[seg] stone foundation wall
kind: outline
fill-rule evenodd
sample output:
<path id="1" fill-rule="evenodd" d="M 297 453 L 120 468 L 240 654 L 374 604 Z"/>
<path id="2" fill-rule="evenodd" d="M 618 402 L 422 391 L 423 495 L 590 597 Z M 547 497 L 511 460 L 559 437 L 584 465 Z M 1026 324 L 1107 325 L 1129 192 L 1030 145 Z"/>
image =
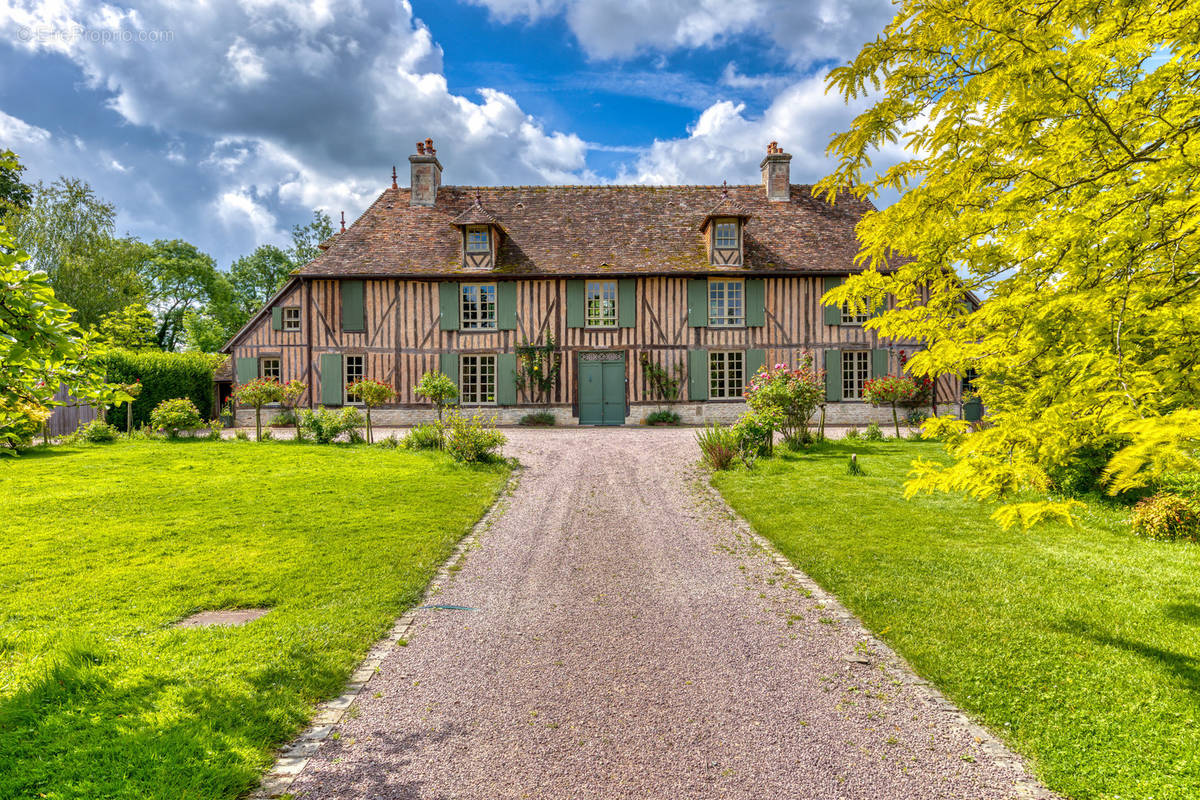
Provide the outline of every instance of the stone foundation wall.
<path id="1" fill-rule="evenodd" d="M 661 409 L 669 409 L 680 415 L 683 423 L 689 425 L 705 425 L 713 423 L 730 424 L 747 410 L 746 403 L 739 401 L 727 402 L 694 402 L 667 404 L 656 403 L 632 404 L 626 425 L 637 425 L 651 412 Z M 489 407 L 469 407 L 465 409 L 468 413 L 479 413 L 488 418 L 494 417 L 498 425 L 516 425 L 523 416 L 537 412 L 553 413 L 558 426 L 568 427 L 578 425 L 578 418 L 572 415 L 571 406 L 540 406 Z M 891 424 L 891 407 L 875 407 L 867 403 L 843 402 L 829 404 L 826 408 L 826 424 L 864 426 L 872 421 Z M 407 427 L 436 420 L 436 414 L 430 406 L 377 408 L 372 413 L 373 424 L 379 427 Z M 236 416 L 238 426 L 250 427 L 254 425 L 254 409 L 239 409 Z M 263 411 L 264 422 L 274 416 L 275 410 Z M 901 409 L 901 423 L 908 409 Z M 925 408 L 923 412 L 928 415 L 931 409 Z M 943 414 L 950 409 L 942 408 Z"/>

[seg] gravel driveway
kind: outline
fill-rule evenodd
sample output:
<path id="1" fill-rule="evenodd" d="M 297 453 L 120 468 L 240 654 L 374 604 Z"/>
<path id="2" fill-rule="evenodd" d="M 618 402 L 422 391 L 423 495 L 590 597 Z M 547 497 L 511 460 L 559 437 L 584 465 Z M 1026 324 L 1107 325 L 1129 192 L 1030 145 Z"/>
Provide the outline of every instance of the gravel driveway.
<path id="1" fill-rule="evenodd" d="M 731 521 L 729 513 L 699 485 L 693 431 L 664 429 L 583 429 L 509 432 L 508 452 L 525 465 L 508 509 L 483 536 L 452 581 L 427 602 L 472 610 L 419 610 L 407 645 L 386 658 L 332 738 L 323 743 L 291 790 L 304 798 L 562 798 L 830 798 L 1000 798 L 1028 796 L 1014 787 L 1023 774 L 1013 763 L 996 759 L 966 730 L 865 646 L 855 624 L 842 619 L 812 597 Z"/>

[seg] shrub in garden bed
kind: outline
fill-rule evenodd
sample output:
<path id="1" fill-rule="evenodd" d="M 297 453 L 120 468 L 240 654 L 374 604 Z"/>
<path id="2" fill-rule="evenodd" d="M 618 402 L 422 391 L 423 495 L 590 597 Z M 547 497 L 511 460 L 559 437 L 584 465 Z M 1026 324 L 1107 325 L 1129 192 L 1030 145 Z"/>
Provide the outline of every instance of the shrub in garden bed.
<path id="1" fill-rule="evenodd" d="M 644 424 L 648 425 L 671 426 L 677 426 L 681 424 L 681 416 L 672 410 L 661 409 L 650 413 L 644 418 Z"/>
<path id="2" fill-rule="evenodd" d="M 117 428 L 98 418 L 88 423 L 82 424 L 69 436 L 67 440 L 82 441 L 93 443 L 102 443 L 111 442 L 117 439 L 119 433 Z"/>
<path id="3" fill-rule="evenodd" d="M 351 443 L 362 441 L 362 437 L 357 430 L 365 425 L 365 418 L 355 407 L 346 407 L 339 411 L 328 409 L 322 406 L 315 412 L 306 408 L 300 411 L 300 428 L 305 436 L 311 436 L 313 440 L 320 444 L 329 444 L 345 434 Z"/>
<path id="4" fill-rule="evenodd" d="M 500 450 L 507 440 L 505 436 L 495 428 L 494 421 L 486 421 L 479 415 L 467 416 L 453 411 L 448 420 L 445 448 L 455 460 L 468 463 L 474 463 L 494 460 L 500 456 Z"/>
<path id="5" fill-rule="evenodd" d="M 183 431 L 194 431 L 204 426 L 204 422 L 195 404 L 188 398 L 173 398 L 161 402 L 150 412 L 150 425 L 155 430 L 165 432 L 169 438 L 176 438 Z"/>
<path id="6" fill-rule="evenodd" d="M 442 449 L 444 442 L 444 431 L 441 423 L 434 423 L 416 424 L 403 439 L 403 444 L 406 449 L 413 450 L 431 450 Z"/>
<path id="7" fill-rule="evenodd" d="M 1194 502 L 1175 494 L 1160 492 L 1137 503 L 1134 507 L 1131 526 L 1134 533 L 1147 538 L 1161 540 L 1183 540 L 1195 542 L 1200 541 L 1200 510 Z"/>
<path id="8" fill-rule="evenodd" d="M 880 442 L 885 440 L 885 437 L 880 426 L 877 422 L 872 421 L 868 425 L 864 437 L 865 440 L 871 442 Z M 898 432 L 896 437 L 899 437 Z"/>
<path id="9" fill-rule="evenodd" d="M 291 410 L 284 410 L 274 415 L 270 420 L 268 424 L 269 427 L 289 427 L 295 424 L 297 417 Z"/>
<path id="10" fill-rule="evenodd" d="M 552 413 L 543 411 L 544 412 L 536 412 L 524 415 L 519 419 L 519 424 L 523 426 L 542 427 L 550 427 L 556 425 L 556 419 Z"/>
<path id="11" fill-rule="evenodd" d="M 714 424 L 696 432 L 696 438 L 700 449 L 703 462 L 713 470 L 728 470 L 739 453 L 738 436 L 733 429 Z"/>

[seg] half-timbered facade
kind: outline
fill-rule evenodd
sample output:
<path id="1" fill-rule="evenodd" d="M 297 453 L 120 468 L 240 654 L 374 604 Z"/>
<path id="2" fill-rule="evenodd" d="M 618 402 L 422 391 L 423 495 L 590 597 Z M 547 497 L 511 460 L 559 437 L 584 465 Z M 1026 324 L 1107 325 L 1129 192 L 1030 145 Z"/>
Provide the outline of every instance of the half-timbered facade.
<path id="1" fill-rule="evenodd" d="M 430 407 L 412 392 L 422 373 L 438 369 L 458 382 L 462 406 L 483 408 L 507 423 L 535 410 L 550 410 L 562 424 L 619 424 L 636 421 L 665 402 L 647 379 L 645 361 L 660 366 L 681 382 L 672 406 L 688 423 L 732 419 L 743 411 L 742 386 L 761 364 L 795 363 L 808 352 L 826 372 L 828 420 L 859 423 L 888 414 L 862 401 L 862 384 L 867 378 L 900 371 L 901 350 L 914 351 L 919 342 L 882 341 L 862 326 L 866 319 L 820 301 L 822 294 L 854 270 L 855 223 L 870 206 L 851 198 L 829 205 L 788 180 L 789 156 L 772 143 L 762 163 L 763 184 L 742 186 L 464 187 L 441 185 L 441 165 L 428 139 L 411 158 L 411 188 L 388 187 L 355 223 L 333 238 L 228 344 L 238 382 L 262 376 L 301 380 L 310 387 L 302 404 L 336 406 L 351 402 L 346 387 L 365 376 L 386 382 L 397 390 L 395 403 L 374 413 L 382 425 L 428 420 Z M 554 340 L 561 365 L 559 378 L 548 396 L 518 383 L 518 346 Z M 958 404 L 958 380 L 948 376 L 936 382 L 935 403 Z"/>

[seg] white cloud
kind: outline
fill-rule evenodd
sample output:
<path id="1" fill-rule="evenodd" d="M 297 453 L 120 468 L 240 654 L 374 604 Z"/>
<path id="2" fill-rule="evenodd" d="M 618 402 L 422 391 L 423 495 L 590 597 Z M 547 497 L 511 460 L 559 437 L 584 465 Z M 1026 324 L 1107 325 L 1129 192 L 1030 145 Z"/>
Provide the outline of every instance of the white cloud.
<path id="1" fill-rule="evenodd" d="M 727 0 L 470 0 L 502 20 L 536 19 L 563 14 L 572 32 L 591 58 L 620 59 L 648 51 L 716 46 L 738 36 L 753 33 L 764 37 L 793 64 L 803 65 L 830 58 L 844 60 L 875 36 L 895 13 L 891 0 L 741 0 L 732 3 Z"/>
<path id="2" fill-rule="evenodd" d="M 248 229 L 253 235 L 255 241 L 264 242 L 275 241 L 282 235 L 274 215 L 263 205 L 255 200 L 249 187 L 241 187 L 222 193 L 213 203 L 213 210 L 217 218 L 226 230 Z"/>
<path id="3" fill-rule="evenodd" d="M 44 129 L 27 123 L 0 110 L 0 140 L 7 149 L 20 144 L 40 144 L 46 142 L 50 139 L 50 133 Z"/>
<path id="4" fill-rule="evenodd" d="M 241 87 L 246 88 L 263 83 L 267 78 L 267 72 L 264 60 L 239 36 L 229 48 L 226 54 L 226 58 L 233 73 L 234 79 Z"/>

